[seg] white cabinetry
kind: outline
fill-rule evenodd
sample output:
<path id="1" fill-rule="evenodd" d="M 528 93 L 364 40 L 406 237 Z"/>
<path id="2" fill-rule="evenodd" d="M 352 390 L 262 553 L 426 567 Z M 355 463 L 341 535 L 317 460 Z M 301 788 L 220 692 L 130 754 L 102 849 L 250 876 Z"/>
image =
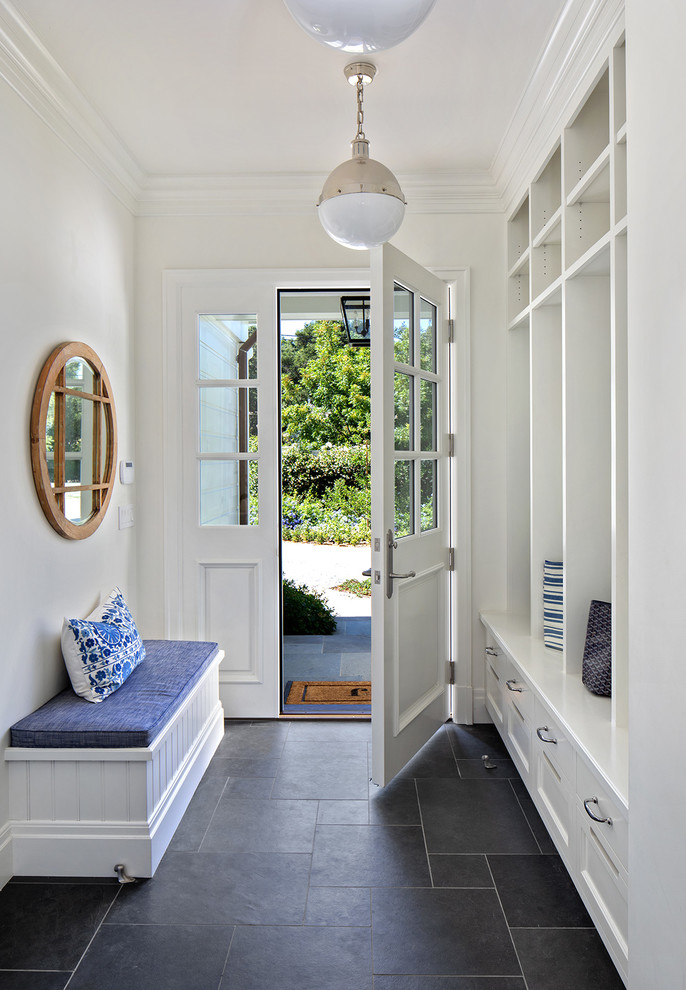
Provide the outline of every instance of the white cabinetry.
<path id="1" fill-rule="evenodd" d="M 481 614 L 487 630 L 486 704 L 620 972 L 626 980 L 627 958 L 626 902 L 628 805 L 627 800 L 627 459 L 626 268 L 627 218 L 626 163 L 627 123 L 624 37 L 618 36 L 567 119 L 566 126 L 518 201 L 508 223 L 507 458 L 507 612 Z M 580 682 L 589 605 L 593 599 L 612 602 L 612 698 L 592 695 Z M 563 651 L 558 653 L 543 646 L 543 567 L 545 559 L 564 562 Z"/>
<path id="2" fill-rule="evenodd" d="M 486 663 L 487 686 L 486 705 L 577 888 L 622 977 L 626 982 L 628 957 L 627 939 L 628 789 L 627 730 L 613 725 L 607 700 L 588 693 L 575 673 L 562 673 L 560 658 L 529 633 L 526 620 L 509 614 L 484 612 L 481 619 L 487 630 Z"/>

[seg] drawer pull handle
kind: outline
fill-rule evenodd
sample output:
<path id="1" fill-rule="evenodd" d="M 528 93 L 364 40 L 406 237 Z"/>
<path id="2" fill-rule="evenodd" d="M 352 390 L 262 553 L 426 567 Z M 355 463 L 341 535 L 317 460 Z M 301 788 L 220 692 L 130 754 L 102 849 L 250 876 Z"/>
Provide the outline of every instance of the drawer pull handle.
<path id="1" fill-rule="evenodd" d="M 539 739 L 545 743 L 556 744 L 558 742 L 556 738 L 552 737 L 547 738 L 542 734 L 549 731 L 548 726 L 537 727 L 537 734 Z"/>
<path id="2" fill-rule="evenodd" d="M 494 648 L 488 645 L 485 649 L 486 654 L 490 656 L 497 656 L 499 655 L 497 649 Z"/>
<path id="3" fill-rule="evenodd" d="M 512 686 L 517 684 L 516 679 L 510 679 L 506 681 L 507 688 L 512 692 L 517 692 L 521 693 L 524 689 L 520 686 Z"/>
<path id="4" fill-rule="evenodd" d="M 594 797 L 589 799 L 585 799 L 583 802 L 586 812 L 590 818 L 596 822 L 606 824 L 612 827 L 613 823 L 612 818 L 608 817 L 603 818 L 597 816 L 590 810 L 589 806 L 590 804 L 599 805 L 599 801 L 597 797 Z"/>

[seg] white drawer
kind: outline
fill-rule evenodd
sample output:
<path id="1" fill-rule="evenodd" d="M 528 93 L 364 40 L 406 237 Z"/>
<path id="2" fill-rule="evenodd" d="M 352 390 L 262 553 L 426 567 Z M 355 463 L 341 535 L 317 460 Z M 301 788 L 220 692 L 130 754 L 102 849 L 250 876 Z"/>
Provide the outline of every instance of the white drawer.
<path id="1" fill-rule="evenodd" d="M 538 741 L 537 745 L 543 750 L 557 769 L 573 786 L 575 778 L 575 750 L 557 721 L 548 711 L 536 696 L 534 700 L 534 713 L 532 723 L 532 727 Z"/>
<path id="2" fill-rule="evenodd" d="M 512 757 L 525 782 L 528 783 L 531 763 L 531 740 L 530 727 L 523 712 L 519 709 L 518 696 L 514 698 L 509 697 L 505 706 L 507 742 Z"/>
<path id="3" fill-rule="evenodd" d="M 628 963 L 628 898 L 626 873 L 612 852 L 606 845 L 598 830 L 599 826 L 588 818 L 583 811 L 577 810 L 577 834 L 579 847 L 577 884 L 588 909 L 615 963 L 626 982 Z"/>
<path id="4" fill-rule="evenodd" d="M 534 743 L 533 772 L 536 804 L 559 851 L 571 869 L 574 861 L 575 807 L 574 794 L 569 783 L 559 772 L 546 751 L 539 748 Z"/>
<path id="5" fill-rule="evenodd" d="M 503 729 L 505 724 L 503 690 L 502 691 L 503 682 L 497 668 L 497 658 L 492 656 L 486 655 L 485 662 L 485 680 L 486 702 L 488 710 L 496 725 L 499 729 Z"/>
<path id="6" fill-rule="evenodd" d="M 580 756 L 576 762 L 576 790 L 578 797 L 578 805 L 580 812 L 616 854 L 625 869 L 628 865 L 628 824 L 626 812 L 612 792 L 599 776 L 590 769 Z"/>
<path id="7" fill-rule="evenodd" d="M 501 662 L 499 671 L 503 688 L 504 696 L 515 702 L 520 712 L 529 723 L 533 721 L 534 707 L 534 696 L 527 682 L 519 673 L 516 667 L 506 655 Z"/>

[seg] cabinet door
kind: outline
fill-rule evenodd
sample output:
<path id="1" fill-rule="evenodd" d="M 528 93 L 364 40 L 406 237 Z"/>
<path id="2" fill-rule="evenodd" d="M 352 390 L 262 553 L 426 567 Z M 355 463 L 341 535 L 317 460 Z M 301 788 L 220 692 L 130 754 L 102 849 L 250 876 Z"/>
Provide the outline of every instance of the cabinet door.
<path id="1" fill-rule="evenodd" d="M 487 709 L 499 731 L 504 732 L 505 718 L 504 713 L 505 707 L 503 694 L 504 682 L 501 669 L 500 656 L 496 648 L 490 644 L 486 646 L 485 661 L 485 682 L 486 704 Z"/>
<path id="2" fill-rule="evenodd" d="M 576 881 L 580 893 L 612 957 L 622 976 L 626 981 L 628 964 L 628 907 L 627 874 L 612 851 L 605 843 L 597 830 L 599 826 L 590 821 L 583 811 L 577 810 L 578 869 Z"/>
<path id="3" fill-rule="evenodd" d="M 560 772 L 546 750 L 541 745 L 534 737 L 532 742 L 533 754 L 533 796 L 538 809 L 558 850 L 565 861 L 569 869 L 573 869 L 574 860 L 575 812 L 574 794 L 569 782 Z"/>
<path id="4" fill-rule="evenodd" d="M 531 727 L 522 708 L 518 702 L 509 696 L 506 706 L 506 741 L 510 752 L 524 782 L 529 785 L 529 781 L 531 766 Z"/>
<path id="5" fill-rule="evenodd" d="M 628 865 L 628 821 L 626 811 L 606 783 L 580 758 L 577 761 L 577 784 L 578 808 L 586 820 L 602 838 L 604 844 L 613 850 L 625 870 Z"/>

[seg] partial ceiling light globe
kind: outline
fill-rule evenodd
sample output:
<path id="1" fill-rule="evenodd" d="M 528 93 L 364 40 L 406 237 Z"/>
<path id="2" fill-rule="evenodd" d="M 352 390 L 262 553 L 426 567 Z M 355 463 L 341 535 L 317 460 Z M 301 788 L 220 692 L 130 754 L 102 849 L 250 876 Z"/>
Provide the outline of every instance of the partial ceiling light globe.
<path id="1" fill-rule="evenodd" d="M 435 4 L 435 0 L 284 0 L 289 11 L 301 27 L 311 36 L 321 43 L 338 50 L 352 54 L 369 54 L 390 48 L 402 42 L 420 26 Z"/>
<path id="2" fill-rule="evenodd" d="M 353 143 L 353 157 L 335 168 L 325 182 L 318 204 L 318 214 L 323 227 L 334 240 L 347 247 L 360 250 L 367 249 L 385 243 L 397 232 L 403 221 L 405 209 L 405 199 L 399 184 L 392 172 L 381 163 L 368 157 L 368 141 L 356 139 Z"/>

